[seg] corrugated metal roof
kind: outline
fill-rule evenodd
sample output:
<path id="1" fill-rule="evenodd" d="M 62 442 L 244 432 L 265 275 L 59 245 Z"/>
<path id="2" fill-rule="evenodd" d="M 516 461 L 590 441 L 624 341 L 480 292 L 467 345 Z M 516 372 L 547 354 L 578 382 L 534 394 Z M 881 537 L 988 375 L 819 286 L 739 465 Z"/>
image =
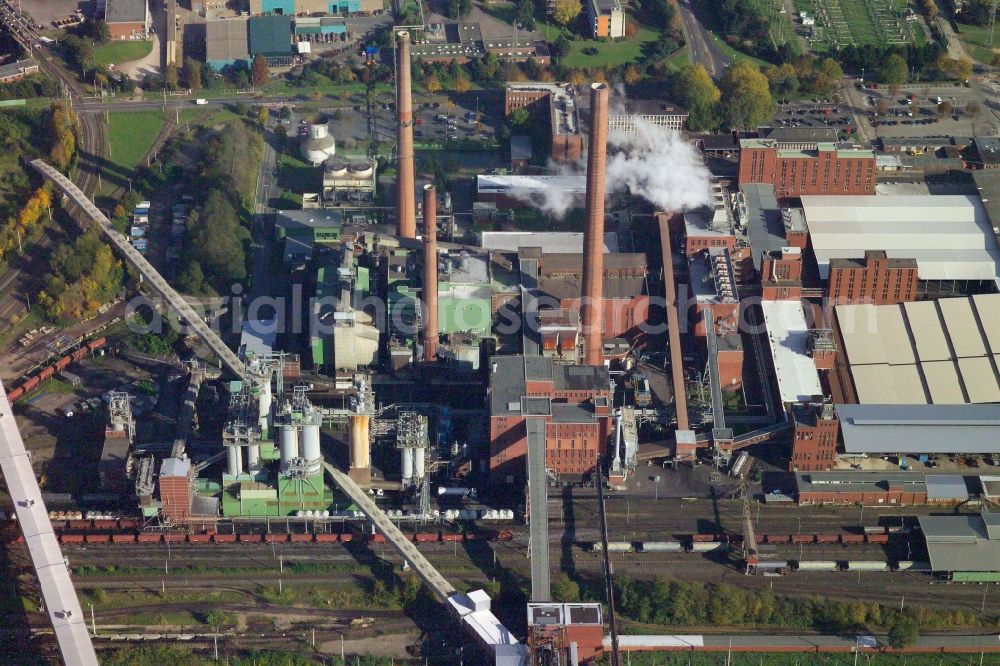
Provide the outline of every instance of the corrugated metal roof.
<path id="1" fill-rule="evenodd" d="M 930 474 L 925 476 L 925 480 L 928 499 L 942 501 L 946 500 L 965 501 L 969 499 L 968 490 L 963 476 L 959 475 L 947 475 L 943 474 L 937 475 Z"/>
<path id="2" fill-rule="evenodd" d="M 273 56 L 291 55 L 291 18 L 287 16 L 274 15 L 252 17 L 248 20 L 249 52 L 255 55 Z"/>
<path id="3" fill-rule="evenodd" d="M 937 309 L 933 301 L 920 301 L 918 302 L 908 302 L 903 305 L 916 345 L 917 356 L 922 362 L 930 361 L 943 360 L 951 358 L 950 350 L 939 320 Z"/>
<path id="4" fill-rule="evenodd" d="M 1000 352 L 1000 319 L 997 315 L 1000 311 L 1000 294 L 981 294 L 972 296 L 973 305 L 977 313 L 978 319 L 990 348 L 995 353 Z"/>
<path id="5" fill-rule="evenodd" d="M 870 364 L 866 365 L 852 366 L 851 370 L 856 387 L 859 400 L 864 404 L 925 404 L 929 401 L 915 365 L 891 366 L 887 364 Z"/>
<path id="6" fill-rule="evenodd" d="M 993 361 L 990 357 L 984 357 L 959 358 L 957 362 L 967 391 L 969 395 L 969 401 L 975 403 L 983 403 L 1000 402 L 1000 387 Z"/>
<path id="7" fill-rule="evenodd" d="M 965 405 L 873 404 L 845 405 L 836 406 L 845 452 L 852 454 L 949 453 L 974 454 L 986 454 L 997 453 L 996 434 L 1000 428 L 1000 405 Z"/>
<path id="8" fill-rule="evenodd" d="M 950 360 L 943 361 L 933 361 L 920 364 L 920 368 L 931 396 L 931 401 L 935 404 L 965 404 L 965 400 L 954 361 Z"/>
<path id="9" fill-rule="evenodd" d="M 972 311 L 970 299 L 964 298 L 937 299 L 936 304 L 940 308 L 956 357 L 983 356 L 986 351 L 978 325 Z M 993 312 L 994 316 L 999 313 Z"/>
<path id="10" fill-rule="evenodd" d="M 920 516 L 918 520 L 925 538 L 932 571 L 1000 571 L 1000 540 L 990 539 L 983 518 L 977 515 L 962 515 L 960 516 Z"/>

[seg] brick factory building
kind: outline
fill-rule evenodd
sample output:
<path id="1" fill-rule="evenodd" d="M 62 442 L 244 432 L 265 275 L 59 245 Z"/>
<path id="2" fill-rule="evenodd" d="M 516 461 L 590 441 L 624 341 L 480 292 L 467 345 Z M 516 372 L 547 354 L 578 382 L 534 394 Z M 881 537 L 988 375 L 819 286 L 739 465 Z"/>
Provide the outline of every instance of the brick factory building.
<path id="1" fill-rule="evenodd" d="M 829 264 L 828 298 L 831 305 L 837 305 L 853 303 L 896 304 L 916 300 L 919 280 L 917 261 L 911 258 L 888 258 L 884 250 L 865 251 L 864 259 L 844 258 L 832 259 Z"/>
<path id="2" fill-rule="evenodd" d="M 580 118 L 576 101 L 575 90 L 573 85 L 542 82 L 526 82 L 522 83 L 508 83 L 505 92 L 505 104 L 504 113 L 506 118 L 517 109 L 523 108 L 545 117 L 550 126 L 551 140 L 551 158 L 557 162 L 575 162 L 584 156 L 584 136 L 580 129 Z"/>
<path id="3" fill-rule="evenodd" d="M 582 477 L 594 471 L 601 461 L 612 425 L 610 377 L 607 368 L 602 366 L 561 366 L 546 358 L 529 356 L 497 356 L 492 359 L 489 387 L 490 417 L 490 454 L 489 467 L 491 480 L 496 483 L 512 482 L 521 484 L 526 477 L 527 434 L 526 419 L 532 417 L 545 419 L 546 467 L 559 473 Z"/>
<path id="4" fill-rule="evenodd" d="M 817 144 L 817 150 L 795 150 L 781 149 L 776 141 L 756 139 L 742 139 L 740 143 L 739 184 L 774 184 L 776 197 L 781 198 L 812 194 L 874 194 L 876 163 L 874 151 L 842 147 L 838 144 L 828 143 Z"/>
<path id="5" fill-rule="evenodd" d="M 832 469 L 835 465 L 839 428 L 839 424 L 832 404 L 798 404 L 792 408 L 793 430 L 793 439 L 788 471 L 820 471 Z"/>

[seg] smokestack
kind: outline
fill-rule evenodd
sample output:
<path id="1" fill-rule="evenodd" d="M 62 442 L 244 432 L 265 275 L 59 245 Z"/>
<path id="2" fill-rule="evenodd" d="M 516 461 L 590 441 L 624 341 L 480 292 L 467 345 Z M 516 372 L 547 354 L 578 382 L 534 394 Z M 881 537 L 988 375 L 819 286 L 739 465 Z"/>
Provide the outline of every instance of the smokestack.
<path id="1" fill-rule="evenodd" d="M 581 321 L 584 338 L 584 364 L 589 365 L 603 365 L 602 345 L 603 321 L 603 269 L 606 160 L 607 144 L 609 87 L 607 83 L 593 83 L 591 87 L 591 110 L 586 187 L 586 201 L 584 243 L 583 285 L 581 309 Z"/>
<path id="2" fill-rule="evenodd" d="M 409 33 L 401 30 L 397 35 L 396 90 L 397 118 L 397 201 L 398 235 L 403 238 L 416 238 L 414 175 L 413 120 L 412 109 L 410 52 Z"/>
<path id="3" fill-rule="evenodd" d="M 424 243 L 423 294 L 424 298 L 423 347 L 424 360 L 428 362 L 436 361 L 436 349 L 438 342 L 438 288 L 436 234 L 436 190 L 433 184 L 428 184 L 423 187 L 423 210 L 424 228 L 423 237 Z"/>

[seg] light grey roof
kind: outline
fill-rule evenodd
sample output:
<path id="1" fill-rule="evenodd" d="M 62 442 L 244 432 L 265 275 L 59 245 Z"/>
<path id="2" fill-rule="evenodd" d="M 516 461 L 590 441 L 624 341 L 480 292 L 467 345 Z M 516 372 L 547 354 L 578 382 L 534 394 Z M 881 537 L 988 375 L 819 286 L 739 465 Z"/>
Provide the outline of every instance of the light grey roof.
<path id="1" fill-rule="evenodd" d="M 214 61 L 249 60 L 247 18 L 231 18 L 207 21 L 205 25 L 206 51 L 206 61 Z"/>
<path id="2" fill-rule="evenodd" d="M 31 70 L 35 71 L 39 68 L 37 62 L 33 59 L 24 59 L 21 60 L 0 65 L 0 78 L 5 78 L 25 72 L 27 70 Z"/>
<path id="3" fill-rule="evenodd" d="M 527 395 L 526 381 L 552 381 L 555 391 L 570 391 L 609 390 L 610 382 L 607 368 L 603 366 L 567 366 L 555 364 L 551 359 L 545 357 L 512 355 L 513 356 L 493 356 L 490 377 L 490 403 L 492 415 L 520 414 L 522 409 L 522 398 Z M 554 416 L 559 405 L 554 404 L 551 410 Z M 577 418 L 569 415 L 566 411 L 565 418 Z"/>
<path id="4" fill-rule="evenodd" d="M 760 269 L 762 253 L 780 249 L 787 244 L 784 234 L 784 225 L 781 211 L 772 185 L 762 184 L 744 184 L 739 187 L 745 197 L 748 214 L 747 228 L 752 252 L 752 258 L 755 268 Z"/>
<path id="5" fill-rule="evenodd" d="M 177 477 L 187 477 L 189 471 L 191 466 L 190 461 L 186 458 L 167 458 L 162 461 L 160 472 L 160 476 Z"/>
<path id="6" fill-rule="evenodd" d="M 1000 426 L 1000 405 L 837 405 L 836 409 L 840 424 L 845 452 L 873 454 L 926 453 L 949 453 L 980 454 L 1000 452 L 997 436 Z"/>
<path id="7" fill-rule="evenodd" d="M 905 492 L 913 492 L 918 493 L 924 491 L 926 480 L 923 474 L 907 472 L 855 471 L 842 471 L 818 472 L 799 472 L 795 474 L 796 489 L 800 492 L 826 493 L 833 492 L 848 493 L 871 492 L 885 492 L 892 486 L 902 486 Z"/>
<path id="8" fill-rule="evenodd" d="M 993 514 L 986 514 L 986 519 L 979 515 L 939 516 L 920 516 L 918 520 L 926 542 L 932 571 L 1000 571 L 1000 536 L 997 529 L 997 517 Z"/>
<path id="9" fill-rule="evenodd" d="M 965 501 L 969 499 L 968 490 L 964 478 L 960 475 L 942 475 L 926 475 L 925 480 L 928 500 L 944 500 Z"/>

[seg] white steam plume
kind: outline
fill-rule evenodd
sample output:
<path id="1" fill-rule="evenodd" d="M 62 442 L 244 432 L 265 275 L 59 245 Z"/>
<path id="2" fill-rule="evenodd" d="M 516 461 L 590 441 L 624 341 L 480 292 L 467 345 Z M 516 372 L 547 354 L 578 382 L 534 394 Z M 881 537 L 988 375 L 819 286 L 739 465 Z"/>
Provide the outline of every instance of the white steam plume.
<path id="1" fill-rule="evenodd" d="M 680 212 L 711 204 L 710 174 L 694 147 L 677 132 L 636 118 L 634 133 L 615 132 L 609 138 L 609 142 L 620 149 L 609 156 L 606 171 L 606 184 L 609 192 L 627 191 L 648 201 L 659 211 Z"/>
<path id="2" fill-rule="evenodd" d="M 710 175 L 696 149 L 677 132 L 636 118 L 634 133 L 614 132 L 609 137 L 609 143 L 617 149 L 609 151 L 606 169 L 606 188 L 608 193 L 627 192 L 647 200 L 659 211 L 681 212 L 711 204 Z M 562 218 L 572 206 L 580 203 L 567 188 L 553 186 L 543 189 L 511 190 L 508 194 L 557 218 Z M 584 161 L 571 164 L 549 163 L 548 174 L 584 179 L 586 166 Z"/>

